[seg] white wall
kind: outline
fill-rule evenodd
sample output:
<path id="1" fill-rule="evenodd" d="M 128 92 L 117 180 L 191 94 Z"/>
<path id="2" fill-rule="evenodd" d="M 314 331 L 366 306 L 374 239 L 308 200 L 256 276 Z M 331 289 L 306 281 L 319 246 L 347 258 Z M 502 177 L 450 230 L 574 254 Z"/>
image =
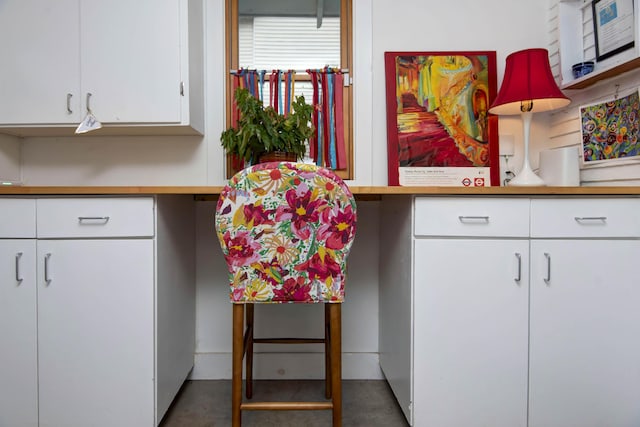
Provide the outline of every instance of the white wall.
<path id="1" fill-rule="evenodd" d="M 464 0 L 445 2 L 417 0 L 353 0 L 355 179 L 349 183 L 353 185 L 387 185 L 386 128 L 383 52 L 390 50 L 497 50 L 499 83 L 504 70 L 504 59 L 511 51 L 547 45 L 547 2 L 524 0 Z M 23 183 L 30 185 L 219 185 L 224 182 L 223 155 L 218 139 L 224 125 L 224 17 L 223 0 L 206 0 L 205 24 L 205 116 L 205 137 L 112 137 L 28 138 L 22 142 Z M 385 242 L 378 242 L 378 202 L 359 202 L 359 228 L 350 261 L 347 297 L 343 310 L 344 378 L 381 378 L 377 362 L 378 340 L 378 280 L 376 267 L 380 248 Z M 197 333 L 196 364 L 192 378 L 230 378 L 230 317 L 225 270 L 213 229 L 213 202 L 199 202 L 197 210 Z M 306 353 L 295 363 L 291 354 L 277 364 L 264 355 L 258 358 L 257 377 L 300 377 L 303 364 L 318 360 L 318 354 Z M 319 313 L 297 313 L 306 307 L 288 307 L 297 316 L 294 323 L 274 313 L 268 313 L 268 323 L 277 325 L 292 324 L 318 332 Z M 500 133 L 514 135 L 516 150 L 521 146 L 522 130 L 519 120 L 500 120 Z M 533 134 L 546 144 L 546 130 L 544 118 L 535 117 Z"/>
<path id="2" fill-rule="evenodd" d="M 11 136 L 0 134 L 0 181 L 18 183 L 21 181 L 21 147 L 19 141 L 19 139 Z"/>
<path id="3" fill-rule="evenodd" d="M 149 185 L 206 185 L 208 177 L 208 143 L 201 137 L 170 137 L 166 136 L 150 137 L 50 137 L 26 138 L 23 143 L 23 185 L 134 185 L 138 186 Z"/>
<path id="4" fill-rule="evenodd" d="M 477 2 L 472 0 L 458 1 L 455 6 L 445 2 L 425 2 L 421 0 L 354 0 L 354 101 L 356 178 L 349 183 L 359 185 L 386 185 L 387 170 L 386 157 L 386 125 L 383 52 L 390 50 L 497 50 L 499 75 L 503 74 L 504 58 L 513 51 L 530 47 L 547 46 L 547 34 L 545 26 L 547 9 L 544 4 L 522 0 Z M 380 372 L 377 363 L 377 302 L 378 276 L 374 267 L 378 257 L 379 244 L 384 248 L 384 242 L 378 242 L 378 202 L 360 202 L 358 235 L 351 254 L 347 298 L 343 311 L 344 378 L 379 378 Z M 230 374 L 230 316 L 225 271 L 213 230 L 213 204 L 201 203 L 198 209 L 198 236 L 197 355 L 193 378 L 228 378 Z M 264 355 L 257 362 L 257 377 L 298 378 L 306 374 L 301 370 L 305 363 L 314 363 L 322 367 L 318 352 L 275 359 Z M 318 332 L 320 312 L 308 315 L 298 307 L 287 307 L 297 315 L 295 325 Z M 515 135 L 516 145 L 523 139 L 520 121 L 516 119 L 500 123 L 500 131 Z M 275 313 L 269 313 L 269 323 L 279 325 L 289 323 Z M 546 135 L 546 129 L 535 120 L 532 133 Z M 319 370 L 314 377 L 321 375 Z"/>
<path id="5" fill-rule="evenodd" d="M 497 50 L 499 83 L 501 83 L 506 55 L 514 51 L 531 47 L 548 47 L 548 2 L 524 0 L 463 0 L 444 2 L 417 0 L 354 0 L 354 61 L 353 70 L 354 86 L 355 178 L 350 185 L 385 185 L 387 176 L 385 94 L 383 52 L 392 51 Z M 115 137 L 27 138 L 23 140 L 0 136 L 0 179 L 23 180 L 26 185 L 219 185 L 224 182 L 223 155 L 218 139 L 224 125 L 224 15 L 223 0 L 206 0 L 205 81 L 205 135 L 201 137 Z M 378 202 L 359 202 L 360 223 L 350 262 L 349 281 L 343 316 L 345 361 L 344 378 L 379 378 L 381 374 L 377 365 L 377 299 L 378 279 L 375 267 L 382 242 L 378 242 Z M 225 269 L 213 231 L 213 202 L 200 202 L 197 211 L 197 350 L 194 378 L 230 378 L 230 307 L 228 300 Z M 585 94 L 575 95 L 576 100 L 568 110 L 548 115 L 535 115 L 532 131 L 533 165 L 537 165 L 537 151 L 542 148 L 578 143 L 575 125 L 577 103 L 611 92 L 611 84 L 607 83 Z M 306 353 L 295 363 L 291 354 L 278 364 L 266 356 L 258 360 L 257 377 L 299 377 L 304 363 L 318 360 L 318 355 Z M 510 163 L 518 169 L 522 155 L 522 126 L 519 118 L 500 118 L 500 134 L 514 136 L 516 155 Z M 292 307 L 299 329 L 308 327 L 318 333 L 319 312 L 299 313 L 304 307 Z M 280 325 L 291 322 L 274 313 L 267 313 L 269 323 Z"/>
<path id="6" fill-rule="evenodd" d="M 388 50 L 497 50 L 499 82 L 504 70 L 504 59 L 510 52 L 529 47 L 547 46 L 546 15 L 548 9 L 546 3 L 523 0 L 489 0 L 481 2 L 473 0 L 460 0 L 456 2 L 425 2 L 421 0 L 358 0 L 353 2 L 354 16 L 354 87 L 355 179 L 349 183 L 356 185 L 385 185 L 387 176 L 386 153 L 386 128 L 383 53 Z M 205 0 L 205 137 L 108 137 L 26 138 L 23 142 L 22 166 L 24 185 L 221 185 L 224 181 L 224 161 L 218 138 L 224 126 L 224 5 L 222 0 Z M 500 120 L 500 133 L 515 134 L 517 149 L 521 144 L 521 132 L 519 121 Z M 536 126 L 537 116 L 534 120 L 534 135 L 539 131 Z"/>
<path id="7" fill-rule="evenodd" d="M 353 70 L 354 90 L 355 178 L 348 183 L 355 185 L 386 185 L 387 179 L 384 52 L 392 50 L 428 51 L 433 50 L 493 50 L 497 52 L 498 82 L 501 83 L 506 55 L 514 51 L 531 47 L 548 47 L 555 62 L 554 51 L 557 47 L 554 31 L 558 0 L 534 2 L 523 0 L 459 0 L 455 2 L 426 2 L 419 0 L 354 0 L 354 59 Z M 224 126 L 224 9 L 222 0 L 205 0 L 205 91 L 205 135 L 201 137 L 85 137 L 51 138 L 37 137 L 20 140 L 4 137 L 0 139 L 0 178 L 21 181 L 26 185 L 221 185 L 225 178 L 223 154 L 218 138 Z M 623 88 L 637 85 L 640 77 L 632 73 L 579 92 L 567 91 L 573 102 L 567 109 L 557 112 L 534 115 L 531 139 L 531 161 L 534 168 L 538 167 L 538 153 L 542 149 L 579 144 L 578 106 L 613 94 L 615 85 L 621 82 Z M 640 174 L 638 163 L 628 162 L 619 166 L 585 168 L 582 172 L 583 184 L 635 185 Z M 519 170 L 522 159 L 522 123 L 518 117 L 500 117 L 499 134 L 514 136 L 515 155 L 510 161 L 513 170 Z"/>
<path id="8" fill-rule="evenodd" d="M 548 37 L 545 25 L 547 21 L 548 5 L 546 1 L 514 0 L 484 0 L 430 1 L 412 0 L 408 1 L 376 0 L 373 4 L 372 22 L 373 32 L 372 46 L 373 82 L 373 108 L 371 121 L 373 157 L 372 185 L 386 185 L 387 177 L 384 55 L 384 51 L 452 51 L 493 50 L 497 51 L 498 86 L 502 80 L 506 56 L 514 51 L 534 47 L 547 47 Z M 520 120 L 500 118 L 499 133 L 515 135 L 516 156 L 510 164 L 519 165 L 521 160 L 522 130 Z M 532 146 L 536 139 L 547 139 L 544 127 L 539 124 L 545 117 L 534 117 L 532 128 Z"/>

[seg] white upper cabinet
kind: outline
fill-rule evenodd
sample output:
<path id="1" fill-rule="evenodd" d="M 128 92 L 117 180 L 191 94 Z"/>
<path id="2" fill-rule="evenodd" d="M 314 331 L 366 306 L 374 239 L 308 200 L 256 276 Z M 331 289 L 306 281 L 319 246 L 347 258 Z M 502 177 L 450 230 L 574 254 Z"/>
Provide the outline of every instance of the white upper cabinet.
<path id="1" fill-rule="evenodd" d="M 70 135 L 89 111 L 105 126 L 95 134 L 197 134 L 203 132 L 202 0 L 145 0 L 131 1 L 65 0 L 52 3 L 44 0 L 8 0 L 0 4 L 0 53 L 5 64 L 0 71 L 0 131 L 18 135 Z"/>
<path id="2" fill-rule="evenodd" d="M 80 117 L 80 105 L 79 101 L 80 87 L 79 51 L 78 0 L 63 0 L 52 2 L 29 0 L 8 0 L 0 3 L 0 55 L 3 59 L 3 65 L 0 70 L 0 123 L 7 124 L 46 123 L 67 123 L 78 122 Z M 69 102 L 71 113 L 66 108 L 67 93 L 71 95 Z"/>
<path id="3" fill-rule="evenodd" d="M 174 0 L 115 1 L 83 0 L 80 6 L 80 61 L 82 97 L 92 93 L 90 104 L 83 99 L 99 119 L 107 123 L 128 122 L 180 122 L 180 46 L 179 3 Z"/>

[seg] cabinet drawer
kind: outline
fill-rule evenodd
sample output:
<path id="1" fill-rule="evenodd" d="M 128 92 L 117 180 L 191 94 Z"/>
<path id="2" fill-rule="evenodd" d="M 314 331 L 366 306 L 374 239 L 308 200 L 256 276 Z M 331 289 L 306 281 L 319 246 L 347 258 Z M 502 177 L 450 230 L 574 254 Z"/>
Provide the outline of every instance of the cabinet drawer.
<path id="1" fill-rule="evenodd" d="M 152 237 L 154 233 L 154 202 L 152 197 L 113 198 L 109 197 L 98 197 L 94 198 L 54 198 L 37 200 L 37 233 L 39 238 L 94 237 Z"/>
<path id="2" fill-rule="evenodd" d="M 0 198 L 0 238 L 36 238 L 36 204 L 35 199 L 19 198 Z"/>
<path id="3" fill-rule="evenodd" d="M 582 199 L 534 199 L 531 203 L 531 237 L 570 237 L 581 238 L 616 237 L 640 237 L 640 198 L 584 198 Z"/>
<path id="4" fill-rule="evenodd" d="M 528 199 L 482 198 L 415 197 L 415 209 L 414 230 L 415 236 L 432 236 L 529 237 L 529 209 L 530 203 Z"/>

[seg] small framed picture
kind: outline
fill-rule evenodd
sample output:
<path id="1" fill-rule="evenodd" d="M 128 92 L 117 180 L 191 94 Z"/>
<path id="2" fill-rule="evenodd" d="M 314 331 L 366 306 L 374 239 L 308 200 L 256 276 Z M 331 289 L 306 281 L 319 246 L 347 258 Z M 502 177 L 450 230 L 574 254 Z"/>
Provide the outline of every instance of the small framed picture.
<path id="1" fill-rule="evenodd" d="M 594 30 L 596 49 L 596 60 L 599 61 L 606 59 L 623 51 L 634 47 L 635 43 L 634 16 L 634 0 L 593 0 L 592 5 Z"/>

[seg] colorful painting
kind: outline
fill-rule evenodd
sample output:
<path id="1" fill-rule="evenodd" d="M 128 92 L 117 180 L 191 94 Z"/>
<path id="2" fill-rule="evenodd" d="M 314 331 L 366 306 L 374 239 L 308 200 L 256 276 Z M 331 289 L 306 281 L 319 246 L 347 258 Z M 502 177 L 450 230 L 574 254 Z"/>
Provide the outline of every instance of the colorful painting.
<path id="1" fill-rule="evenodd" d="M 389 175 L 389 185 L 482 186 L 499 185 L 497 138 L 497 118 L 487 113 L 496 93 L 496 75 L 495 52 L 385 52 Z"/>
<path id="2" fill-rule="evenodd" d="M 605 102 L 580 107 L 583 156 L 584 163 L 625 159 L 632 157 L 640 156 L 640 145 L 639 138 L 640 128 L 638 115 L 640 103 L 640 93 L 636 90 L 628 95 Z"/>

